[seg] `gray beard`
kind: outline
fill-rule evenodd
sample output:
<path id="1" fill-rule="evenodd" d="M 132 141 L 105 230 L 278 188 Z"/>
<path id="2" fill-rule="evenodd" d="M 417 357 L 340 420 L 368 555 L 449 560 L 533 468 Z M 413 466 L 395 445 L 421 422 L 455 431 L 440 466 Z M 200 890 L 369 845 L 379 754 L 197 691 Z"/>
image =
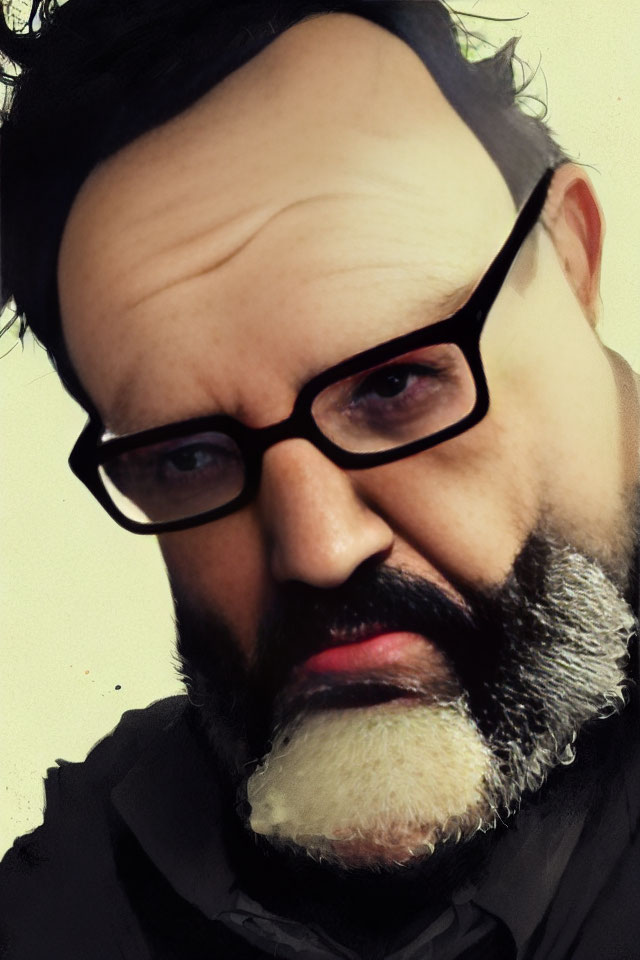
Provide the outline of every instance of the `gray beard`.
<path id="1" fill-rule="evenodd" d="M 547 538 L 549 557 L 544 570 L 544 585 L 538 598 L 530 598 L 513 575 L 499 594 L 505 618 L 512 623 L 510 649 L 502 671 L 491 691 L 497 722 L 489 737 L 490 749 L 496 760 L 492 802 L 496 812 L 513 813 L 527 791 L 538 791 L 553 768 L 574 762 L 578 735 L 588 722 L 607 718 L 623 709 L 628 699 L 627 669 L 630 643 L 638 624 L 629 603 L 601 567 L 571 548 Z"/>
<path id="2" fill-rule="evenodd" d="M 444 844 L 453 845 L 493 828 L 499 820 L 515 812 L 527 795 L 539 789 L 554 768 L 574 761 L 578 736 L 587 724 L 619 712 L 625 706 L 629 644 L 638 624 L 619 582 L 596 562 L 549 535 L 531 537 L 504 586 L 475 596 L 472 601 L 486 632 L 500 638 L 490 669 L 480 676 L 459 660 L 460 694 L 452 706 L 473 721 L 491 757 L 481 785 L 479 802 L 433 826 L 419 853 L 424 857 Z M 210 623 L 205 632 L 210 642 L 200 645 L 193 635 L 197 628 L 193 613 L 181 619 L 179 647 L 191 700 L 197 707 L 211 747 L 239 801 L 246 809 L 247 787 L 253 772 L 266 767 L 282 733 L 272 715 L 270 732 L 251 733 L 251 725 L 261 722 L 253 712 L 247 668 L 240 664 L 229 637 L 223 664 L 215 673 L 201 657 L 201 650 L 212 650 Z M 270 846 L 345 869 L 356 866 L 320 838 L 305 838 L 304 844 L 291 837 L 274 834 L 265 841 Z M 255 752 L 262 738 L 269 744 L 265 751 Z M 384 864 L 372 862 L 372 870 L 387 869 Z M 306 719 L 303 708 L 293 727 Z M 244 812 L 245 825 L 249 830 L 249 814 Z"/>

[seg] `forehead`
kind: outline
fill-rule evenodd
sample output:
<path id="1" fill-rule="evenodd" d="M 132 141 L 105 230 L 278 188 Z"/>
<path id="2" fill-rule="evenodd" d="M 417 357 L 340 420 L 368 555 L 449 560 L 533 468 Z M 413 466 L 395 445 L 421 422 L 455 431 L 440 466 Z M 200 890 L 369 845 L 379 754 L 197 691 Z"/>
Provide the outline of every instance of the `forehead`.
<path id="1" fill-rule="evenodd" d="M 475 137 L 454 112 L 419 59 L 401 40 L 367 21 L 350 15 L 329 15 L 299 23 L 180 116 L 133 143 L 97 168 L 84 184 L 72 208 L 62 240 L 58 278 L 63 327 L 73 362 L 104 417 L 115 429 L 134 428 L 221 408 L 247 406 L 236 364 L 249 362 L 272 385 L 285 348 L 290 367 L 287 387 L 348 354 L 416 325 L 417 317 L 439 319 L 489 262 L 513 220 L 513 206 L 504 180 Z M 176 371 L 189 375 L 189 391 Z"/>

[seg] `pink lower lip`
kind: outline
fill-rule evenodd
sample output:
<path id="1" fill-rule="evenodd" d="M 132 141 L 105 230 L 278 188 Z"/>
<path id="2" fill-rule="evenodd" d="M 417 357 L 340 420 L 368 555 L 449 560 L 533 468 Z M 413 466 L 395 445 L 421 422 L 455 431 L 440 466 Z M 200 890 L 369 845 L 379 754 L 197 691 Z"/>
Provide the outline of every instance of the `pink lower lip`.
<path id="1" fill-rule="evenodd" d="M 378 667 L 385 667 L 405 660 L 408 654 L 419 649 L 424 650 L 425 638 L 418 634 L 405 632 L 394 632 L 379 635 L 363 641 L 332 647 L 310 657 L 302 666 L 307 672 L 357 672 Z"/>

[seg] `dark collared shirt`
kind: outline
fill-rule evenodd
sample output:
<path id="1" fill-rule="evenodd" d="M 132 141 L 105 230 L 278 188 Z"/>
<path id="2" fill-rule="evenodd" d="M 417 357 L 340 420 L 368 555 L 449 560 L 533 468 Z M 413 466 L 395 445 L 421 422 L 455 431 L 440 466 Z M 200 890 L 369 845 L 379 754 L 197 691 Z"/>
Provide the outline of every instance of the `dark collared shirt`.
<path id="1" fill-rule="evenodd" d="M 419 913 L 376 947 L 357 949 L 339 942 L 318 923 L 302 919 L 284 903 L 277 911 L 266 891 L 262 902 L 233 869 L 226 839 L 216 771 L 192 724 L 186 697 L 175 697 L 126 714 L 114 733 L 97 745 L 83 764 L 60 763 L 47 774 L 45 824 L 14 843 L 0 870 L 0 956 L 15 960 L 123 960 L 275 957 L 302 960 L 326 960 L 386 957 L 390 960 L 634 960 L 640 959 L 640 743 L 636 695 L 620 716 L 594 722 L 580 738 L 577 763 L 554 772 L 547 783 L 493 838 L 491 858 L 481 881 L 459 888 L 442 911 L 423 919 Z M 346 903 L 337 903 L 336 911 L 350 909 Z"/>

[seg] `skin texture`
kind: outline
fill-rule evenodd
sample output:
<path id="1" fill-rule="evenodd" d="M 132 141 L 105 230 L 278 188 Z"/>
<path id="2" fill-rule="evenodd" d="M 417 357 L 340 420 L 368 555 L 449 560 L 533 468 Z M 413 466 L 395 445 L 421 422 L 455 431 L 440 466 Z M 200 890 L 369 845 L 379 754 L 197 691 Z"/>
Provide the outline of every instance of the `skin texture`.
<path id="1" fill-rule="evenodd" d="M 444 98 L 417 56 L 393 35 L 355 16 L 331 15 L 297 25 L 181 116 L 135 142 L 97 168 L 82 187 L 68 218 L 59 258 L 59 292 L 65 335 L 76 368 L 111 432 L 129 432 L 202 414 L 225 412 L 257 428 L 287 417 L 299 389 L 312 375 L 361 350 L 451 314 L 464 303 L 509 233 L 517 214 L 501 173 Z M 624 362 L 605 351 L 595 333 L 603 224 L 587 175 L 569 164 L 555 175 L 542 225 L 525 245 L 487 321 L 481 347 L 492 400 L 486 420 L 459 438 L 406 460 L 364 471 L 343 472 L 305 440 L 288 440 L 266 451 L 260 493 L 254 503 L 215 523 L 160 538 L 172 583 L 193 605 L 226 621 L 247 664 L 251 662 L 261 619 L 282 586 L 296 581 L 317 588 L 336 588 L 370 559 L 421 576 L 457 601 L 463 590 L 501 584 L 530 533 L 543 523 L 584 552 L 609 565 L 626 550 L 626 503 L 638 479 L 638 408 L 633 376 Z"/>

